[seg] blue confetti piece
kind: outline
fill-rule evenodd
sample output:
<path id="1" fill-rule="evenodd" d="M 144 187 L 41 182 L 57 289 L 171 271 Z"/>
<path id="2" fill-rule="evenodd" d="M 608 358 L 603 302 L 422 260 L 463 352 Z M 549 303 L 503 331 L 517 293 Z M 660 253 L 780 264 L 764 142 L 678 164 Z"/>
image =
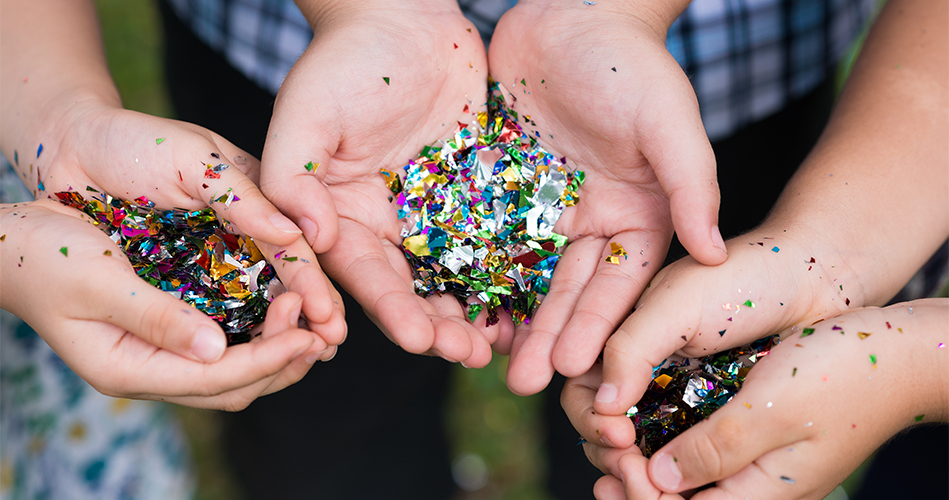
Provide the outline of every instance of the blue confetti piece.
<path id="1" fill-rule="evenodd" d="M 45 187 L 42 181 L 39 181 L 38 186 L 37 186 L 39 191 L 41 191 L 45 192 Z"/>
<path id="2" fill-rule="evenodd" d="M 43 151 L 43 146 L 41 143 L 38 148 L 37 155 L 37 159 L 38 159 Z"/>
<path id="3" fill-rule="evenodd" d="M 18 158 L 18 153 L 15 149 L 14 153 L 15 165 L 17 166 L 19 165 Z"/>
<path id="4" fill-rule="evenodd" d="M 723 330 L 719 331 L 720 336 L 724 336 L 724 335 L 726 331 L 724 328 Z"/>
<path id="5" fill-rule="evenodd" d="M 780 248 L 776 246 L 772 248 L 772 251 L 776 253 L 778 253 L 780 249 L 778 249 Z"/>

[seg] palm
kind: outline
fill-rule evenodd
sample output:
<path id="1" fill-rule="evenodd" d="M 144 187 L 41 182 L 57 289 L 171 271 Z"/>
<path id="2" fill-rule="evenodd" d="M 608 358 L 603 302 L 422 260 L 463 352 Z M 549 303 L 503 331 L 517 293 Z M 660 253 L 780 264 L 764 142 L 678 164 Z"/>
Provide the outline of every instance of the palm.
<path id="1" fill-rule="evenodd" d="M 435 297 L 426 302 L 413 294 L 411 272 L 401 250 L 400 228 L 379 168 L 396 170 L 416 157 L 424 146 L 450 136 L 461 121 L 467 124 L 485 103 L 487 70 L 483 45 L 472 25 L 457 12 L 435 14 L 373 13 L 360 13 L 359 19 L 316 28 L 317 36 L 287 77 L 278 96 L 264 154 L 263 189 L 283 211 L 298 221 L 320 257 L 329 274 L 358 300 L 389 337 L 411 352 L 430 352 L 475 366 L 486 364 L 490 358 L 491 329 L 486 329 L 487 338 L 466 323 L 462 307 L 451 297 Z M 303 167 L 310 162 L 321 164 L 312 172 Z M 319 222 L 317 232 L 312 224 L 303 219 Z"/>
<path id="2" fill-rule="evenodd" d="M 571 239 L 552 281 L 550 293 L 529 328 L 524 327 L 518 332 L 508 382 L 518 392 L 535 392 L 545 386 L 555 368 L 568 376 L 577 376 L 590 368 L 608 337 L 626 315 L 652 275 L 661 267 L 673 230 L 667 183 L 656 176 L 665 167 L 664 134 L 670 114 L 680 113 L 698 123 L 694 97 L 685 76 L 657 38 L 628 22 L 606 21 L 592 31 L 582 9 L 578 15 L 565 16 L 528 7 L 511 9 L 502 19 L 491 44 L 491 73 L 515 99 L 514 106 L 521 116 L 530 116 L 529 127 L 550 150 L 566 157 L 587 175 L 577 208 L 565 212 L 556 229 Z M 611 242 L 621 244 L 629 255 L 617 266 L 604 261 L 611 253 Z M 700 155 L 711 151 L 699 148 Z M 713 172 L 709 184 L 715 186 Z"/>

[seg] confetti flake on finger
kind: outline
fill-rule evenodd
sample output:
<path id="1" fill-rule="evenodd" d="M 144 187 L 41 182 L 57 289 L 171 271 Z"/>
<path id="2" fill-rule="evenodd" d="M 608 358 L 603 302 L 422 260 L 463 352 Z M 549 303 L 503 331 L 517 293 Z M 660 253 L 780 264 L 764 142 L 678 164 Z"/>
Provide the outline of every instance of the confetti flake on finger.
<path id="1" fill-rule="evenodd" d="M 857 334 L 860 339 L 863 340 L 872 335 L 872 333 L 864 332 L 858 332 Z"/>
<path id="2" fill-rule="evenodd" d="M 313 172 L 315 171 L 320 167 L 321 163 L 311 161 L 304 165 L 304 166 L 307 172 Z"/>
<path id="3" fill-rule="evenodd" d="M 68 247 L 64 246 L 59 249 L 59 252 L 63 254 L 64 256 L 68 257 Z"/>
<path id="4" fill-rule="evenodd" d="M 775 335 L 757 341 L 749 345 L 697 359 L 671 357 L 653 369 L 652 381 L 640 401 L 627 412 L 636 427 L 636 443 L 647 458 L 675 437 L 705 418 L 732 399 L 741 387 L 748 373 L 759 360 L 769 354 L 772 347 L 781 341 Z M 745 406 L 751 410 L 752 404 L 745 402 Z"/>
<path id="5" fill-rule="evenodd" d="M 160 145 L 161 143 L 165 141 L 165 138 L 156 138 L 156 145 Z"/>
<path id="6" fill-rule="evenodd" d="M 564 208 L 576 204 L 583 174 L 565 169 L 566 159 L 555 157 L 538 145 L 536 139 L 522 130 L 516 112 L 505 107 L 499 84 L 492 82 L 488 112 L 479 112 L 469 124 L 460 124 L 452 138 L 421 149 L 419 157 L 403 167 L 404 181 L 394 172 L 383 169 L 381 173 L 393 194 L 398 216 L 402 223 L 403 250 L 413 270 L 415 292 L 421 296 L 452 294 L 465 306 L 471 319 L 481 311 L 467 301 L 475 296 L 487 308 L 489 326 L 499 321 L 498 310 L 503 309 L 518 324 L 528 320 L 547 292 L 554 267 L 567 238 L 554 232 L 553 228 Z"/>
<path id="7" fill-rule="evenodd" d="M 388 77 L 383 77 L 383 79 L 386 84 L 386 85 L 390 85 L 390 78 Z"/>
<path id="8" fill-rule="evenodd" d="M 623 261 L 624 260 L 628 259 L 628 255 L 621 243 L 614 242 L 610 242 L 611 251 L 611 255 L 606 258 L 604 262 L 610 263 L 616 265 L 620 265 L 620 257 L 623 257 Z"/>
<path id="9" fill-rule="evenodd" d="M 801 338 L 806 337 L 811 335 L 815 332 L 815 328 L 804 328 L 801 334 Z"/>
<path id="10" fill-rule="evenodd" d="M 227 232 L 210 208 L 194 211 L 157 209 L 147 198 L 141 197 L 132 202 L 117 199 L 88 187 L 93 196 L 87 200 L 74 191 L 55 193 L 62 203 L 82 211 L 121 248 L 139 277 L 191 305 L 220 323 L 228 337 L 229 345 L 250 340 L 249 331 L 263 322 L 271 297 L 284 287 L 276 277 L 274 269 L 263 257 L 252 239 Z M 230 190 L 223 198 L 225 205 L 238 199 Z M 111 256 L 111 250 L 106 250 L 103 255 Z M 66 256 L 66 246 L 61 250 Z"/>

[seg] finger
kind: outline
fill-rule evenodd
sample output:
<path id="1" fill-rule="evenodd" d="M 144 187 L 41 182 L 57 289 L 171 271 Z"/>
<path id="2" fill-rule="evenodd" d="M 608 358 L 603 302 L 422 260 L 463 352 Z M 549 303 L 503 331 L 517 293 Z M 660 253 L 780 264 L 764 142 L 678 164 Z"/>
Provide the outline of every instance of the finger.
<path id="1" fill-rule="evenodd" d="M 277 245 L 287 245 L 294 241 L 303 233 L 297 226 L 264 197 L 252 180 L 239 169 L 235 167 L 235 160 L 225 157 L 222 152 L 219 159 L 211 157 L 190 168 L 179 170 L 179 176 L 185 170 L 188 176 L 184 178 L 186 189 L 190 195 L 205 202 L 214 209 L 218 217 L 231 223 L 243 233 L 260 242 L 266 242 Z M 256 164 L 257 160 L 247 154 L 243 162 Z M 251 166 L 250 170 L 255 170 L 257 166 Z"/>
<path id="2" fill-rule="evenodd" d="M 535 394 L 543 389 L 550 381 L 554 372 L 552 355 L 563 326 L 568 322 L 581 293 L 593 275 L 595 268 L 593 261 L 602 251 L 605 239 L 585 238 L 572 242 L 558 261 L 558 265 L 551 280 L 550 289 L 531 321 L 515 327 L 507 379 L 508 386 L 514 392 L 521 395 Z"/>
<path id="3" fill-rule="evenodd" d="M 299 110 L 300 103 L 289 97 L 287 91 L 281 91 L 277 98 L 262 157 L 261 190 L 301 228 L 308 243 L 319 253 L 327 252 L 335 242 L 339 230 L 337 213 L 332 198 L 323 181 L 341 139 L 340 132 L 337 128 L 338 118 L 330 115 L 324 116 Z M 318 96 L 310 95 L 311 102 L 320 102 Z"/>
<path id="4" fill-rule="evenodd" d="M 331 321 L 342 314 L 342 303 L 338 293 L 323 273 L 318 260 L 305 240 L 298 236 L 294 242 L 285 246 L 276 246 L 260 242 L 258 246 L 265 258 L 272 263 L 277 274 L 286 289 L 298 293 L 303 299 L 303 312 L 309 325 L 314 326 L 322 325 L 321 336 L 328 344 L 338 344 L 343 341 L 346 331 L 338 321 Z"/>
<path id="5" fill-rule="evenodd" d="M 499 354 L 504 355 L 509 355 L 512 350 L 514 337 L 515 327 L 513 320 L 504 316 L 499 317 L 498 330 L 498 334 L 495 341 L 492 345 L 492 349 Z"/>
<path id="6" fill-rule="evenodd" d="M 715 157 L 703 126 L 693 91 L 685 81 L 675 97 L 670 97 L 665 104 L 668 109 L 667 113 L 657 114 L 648 128 L 651 132 L 649 140 L 642 145 L 643 152 L 653 169 L 663 189 L 669 198 L 673 225 L 681 243 L 697 261 L 707 265 L 716 265 L 725 261 L 727 253 L 723 240 L 718 228 L 718 213 L 720 197 L 717 179 Z"/>
<path id="7" fill-rule="evenodd" d="M 561 394 L 561 404 L 572 425 L 587 442 L 613 448 L 626 449 L 632 447 L 635 443 L 635 428 L 631 420 L 624 415 L 616 416 L 598 414 L 593 408 L 594 398 L 599 385 L 601 370 L 599 365 L 595 365 L 590 371 L 576 378 L 568 378 Z"/>
<path id="8" fill-rule="evenodd" d="M 625 500 L 626 496 L 623 487 L 623 483 L 615 477 L 607 475 L 598 479 L 594 485 L 594 497 L 598 500 Z"/>
<path id="9" fill-rule="evenodd" d="M 321 262 L 331 277 L 353 296 L 366 312 L 383 330 L 387 336 L 407 351 L 419 354 L 427 351 L 433 346 L 435 334 L 431 320 L 421 305 L 422 300 L 413 293 L 410 283 L 393 268 L 389 256 L 377 237 L 364 226 L 348 219 L 340 219 L 340 236 L 336 244 L 326 253 L 321 255 Z"/>
<path id="10" fill-rule="evenodd" d="M 665 251 L 653 251 L 646 257 L 631 249 L 647 247 L 646 241 L 657 241 L 658 235 L 654 233 L 650 235 L 639 232 L 624 232 L 613 237 L 608 245 L 595 255 L 586 255 L 596 259 L 596 263 L 591 263 L 596 272 L 581 294 L 571 317 L 562 332 L 552 355 L 554 367 L 565 376 L 576 376 L 587 371 L 600 354 L 608 338 L 629 314 L 633 305 L 655 271 L 659 269 Z M 624 256 L 613 256 L 612 249 L 614 243 L 630 251 Z"/>
<path id="11" fill-rule="evenodd" d="M 554 374 L 554 369 L 549 357 L 556 342 L 557 337 L 550 333 L 542 330 L 533 331 L 528 324 L 517 325 L 515 330 L 506 378 L 507 385 L 512 392 L 518 395 L 525 396 L 538 393 L 548 385 Z"/>
<path id="12" fill-rule="evenodd" d="M 665 493 L 656 488 L 651 482 L 647 474 L 647 466 L 650 461 L 641 455 L 633 454 L 627 454 L 620 458 L 617 465 L 618 473 L 623 479 L 626 500 L 682 500 L 681 495 Z"/>
<path id="13" fill-rule="evenodd" d="M 277 374 L 312 345 L 315 337 L 312 333 L 299 330 L 291 330 L 261 341 L 233 346 L 227 349 L 224 356 L 215 363 L 198 365 L 167 351 L 156 351 L 142 359 L 140 347 L 128 347 L 129 353 L 117 350 L 119 371 L 130 375 L 122 378 L 122 392 L 143 397 L 153 396 L 176 397 L 198 396 L 207 398 L 245 387 Z"/>

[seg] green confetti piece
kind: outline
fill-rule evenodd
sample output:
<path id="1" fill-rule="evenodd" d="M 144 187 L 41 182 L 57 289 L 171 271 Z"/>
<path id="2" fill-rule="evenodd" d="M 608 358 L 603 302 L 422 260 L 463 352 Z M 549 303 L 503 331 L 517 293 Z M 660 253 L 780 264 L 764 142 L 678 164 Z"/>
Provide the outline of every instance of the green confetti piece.
<path id="1" fill-rule="evenodd" d="M 307 172 L 312 172 L 317 169 L 320 165 L 319 163 L 314 164 L 314 163 L 315 162 L 311 161 L 304 165 Z"/>
<path id="2" fill-rule="evenodd" d="M 755 306 L 755 304 L 749 299 L 750 300 L 746 300 L 743 305 L 749 307 L 754 308 Z"/>
<path id="3" fill-rule="evenodd" d="M 923 419 L 925 415 L 923 414 L 919 414 L 921 415 L 917 415 L 914 419 L 915 419 L 915 422 L 921 422 Z"/>
<path id="4" fill-rule="evenodd" d="M 470 322 L 474 322 L 474 321 L 480 312 L 483 308 L 483 305 L 478 303 L 470 303 L 468 310 L 468 317 Z"/>
<path id="5" fill-rule="evenodd" d="M 523 85 L 526 86 L 526 81 L 527 80 L 523 79 L 519 82 Z"/>
<path id="6" fill-rule="evenodd" d="M 68 257 L 68 249 L 65 245 L 64 247 L 61 247 L 59 251 L 63 254 L 63 255 Z"/>
<path id="7" fill-rule="evenodd" d="M 815 329 L 811 328 L 804 328 L 801 335 L 801 338 L 808 336 L 814 333 Z"/>
<path id="8" fill-rule="evenodd" d="M 798 369 L 795 366 L 792 371 L 792 376 L 793 378 L 796 374 Z"/>
<path id="9" fill-rule="evenodd" d="M 545 83 L 545 79 L 542 79 L 541 84 L 544 84 Z"/>
<path id="10" fill-rule="evenodd" d="M 156 145 L 160 145 L 161 143 L 165 141 L 165 138 L 157 138 L 156 141 Z"/>
<path id="11" fill-rule="evenodd" d="M 390 78 L 388 77 L 383 77 L 384 82 L 388 85 L 390 84 Z"/>
<path id="12" fill-rule="evenodd" d="M 877 356 L 874 354 L 870 354 L 870 356 L 869 357 L 872 364 L 875 365 L 877 364 Z"/>
<path id="13" fill-rule="evenodd" d="M 298 257 L 294 256 L 292 257 L 285 257 L 281 259 L 288 262 L 294 262 L 298 260 Z"/>

